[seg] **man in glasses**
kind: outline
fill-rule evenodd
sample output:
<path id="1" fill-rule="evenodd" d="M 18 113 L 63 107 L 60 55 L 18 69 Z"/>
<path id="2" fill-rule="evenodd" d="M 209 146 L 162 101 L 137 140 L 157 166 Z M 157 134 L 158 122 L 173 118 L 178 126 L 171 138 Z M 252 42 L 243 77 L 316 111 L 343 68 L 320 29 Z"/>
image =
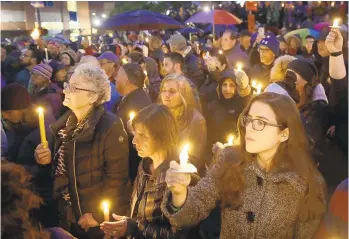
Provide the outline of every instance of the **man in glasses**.
<path id="1" fill-rule="evenodd" d="M 110 101 L 105 103 L 106 110 L 110 111 L 111 112 L 117 103 L 118 102 L 120 101 L 121 97 L 119 93 L 116 89 L 115 82 L 115 77 L 120 67 L 120 60 L 118 56 L 111 52 L 104 52 L 98 59 L 102 69 L 104 70 L 109 79 L 111 88 L 111 97 Z"/>
<path id="2" fill-rule="evenodd" d="M 270 79 L 270 72 L 276 58 L 278 57 L 279 53 L 279 42 L 274 35 L 268 35 L 263 39 L 262 39 L 258 47 L 258 50 L 260 58 L 260 62 L 252 67 L 250 71 L 249 72 L 249 76 L 250 80 L 255 80 L 259 81 L 262 85 L 263 89 L 267 87 L 269 85 Z"/>

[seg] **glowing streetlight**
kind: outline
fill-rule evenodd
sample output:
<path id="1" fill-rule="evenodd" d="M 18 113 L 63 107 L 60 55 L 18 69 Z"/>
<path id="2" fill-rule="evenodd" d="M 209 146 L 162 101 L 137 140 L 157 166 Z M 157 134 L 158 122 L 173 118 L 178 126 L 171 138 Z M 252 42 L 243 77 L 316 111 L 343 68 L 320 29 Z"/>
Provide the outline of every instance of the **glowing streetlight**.
<path id="1" fill-rule="evenodd" d="M 204 6 L 203 8 L 204 12 L 209 12 L 210 11 L 210 7 L 208 6 Z"/>
<path id="2" fill-rule="evenodd" d="M 100 26 L 101 22 L 100 19 L 96 18 L 94 21 L 94 25 L 96 26 Z"/>

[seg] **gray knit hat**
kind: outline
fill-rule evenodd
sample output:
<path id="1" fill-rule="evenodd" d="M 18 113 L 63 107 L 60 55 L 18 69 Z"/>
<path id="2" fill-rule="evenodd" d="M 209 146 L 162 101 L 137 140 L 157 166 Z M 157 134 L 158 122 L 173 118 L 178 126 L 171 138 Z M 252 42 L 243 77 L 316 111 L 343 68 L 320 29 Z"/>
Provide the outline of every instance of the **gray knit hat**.
<path id="1" fill-rule="evenodd" d="M 50 80 L 52 76 L 52 72 L 53 70 L 51 66 L 46 64 L 41 63 L 41 64 L 36 65 L 32 70 L 32 73 L 34 73 L 42 76 L 46 79 Z"/>

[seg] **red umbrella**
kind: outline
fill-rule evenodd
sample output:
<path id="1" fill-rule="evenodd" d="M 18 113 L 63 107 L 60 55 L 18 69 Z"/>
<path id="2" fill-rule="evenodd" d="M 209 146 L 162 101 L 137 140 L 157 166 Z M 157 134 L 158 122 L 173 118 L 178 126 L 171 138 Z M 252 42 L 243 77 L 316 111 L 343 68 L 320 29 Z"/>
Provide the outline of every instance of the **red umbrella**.
<path id="1" fill-rule="evenodd" d="M 200 12 L 194 15 L 187 20 L 186 23 L 211 23 L 213 26 L 213 36 L 215 36 L 215 30 L 214 28 L 215 24 L 227 25 L 240 24 L 242 23 L 242 20 L 230 13 L 222 10 L 213 10 L 206 12 L 207 11 Z"/>

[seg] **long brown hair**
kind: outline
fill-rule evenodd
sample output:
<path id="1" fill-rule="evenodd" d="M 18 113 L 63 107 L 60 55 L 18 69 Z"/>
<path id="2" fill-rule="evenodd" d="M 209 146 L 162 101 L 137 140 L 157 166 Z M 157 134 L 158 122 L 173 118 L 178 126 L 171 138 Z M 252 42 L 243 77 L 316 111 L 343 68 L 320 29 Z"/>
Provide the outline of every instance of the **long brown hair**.
<path id="1" fill-rule="evenodd" d="M 178 145 L 178 127 L 177 122 L 170 110 L 164 105 L 153 103 L 148 106 L 140 111 L 136 115 L 132 121 L 133 128 L 136 124 L 140 124 L 146 128 L 149 132 L 151 136 L 154 141 L 157 148 L 164 150 L 167 156 L 169 156 L 177 153 Z"/>
<path id="2" fill-rule="evenodd" d="M 229 146 L 224 148 L 220 155 L 221 159 L 222 160 L 218 159 L 218 164 L 221 163 L 223 171 L 219 180 L 220 184 L 220 208 L 231 208 L 235 209 L 239 208 L 242 204 L 241 194 L 242 194 L 244 188 L 245 182 L 244 172 L 243 168 L 244 162 L 244 157 L 241 148 L 238 146 Z"/>
<path id="3" fill-rule="evenodd" d="M 289 97 L 275 93 L 268 92 L 253 97 L 241 114 L 238 121 L 238 126 L 240 137 L 240 144 L 243 149 L 245 149 L 246 144 L 245 139 L 245 127 L 243 127 L 241 123 L 243 116 L 247 115 L 251 107 L 254 102 L 260 102 L 268 105 L 274 112 L 276 116 L 277 124 L 282 125 L 279 130 L 289 129 L 289 137 L 287 141 L 280 143 L 279 147 L 272 161 L 271 169 L 276 171 L 280 170 L 284 170 L 296 172 L 307 184 L 307 190 L 304 201 L 302 204 L 304 208 L 300 209 L 301 214 L 307 218 L 313 216 L 314 214 L 325 210 L 324 199 L 325 185 L 321 180 L 322 178 L 315 165 L 311 157 L 308 141 L 305 131 L 301 121 L 300 114 L 293 100 Z M 244 150 L 244 155 L 247 161 L 251 161 L 254 160 L 256 155 L 248 153 Z"/>

